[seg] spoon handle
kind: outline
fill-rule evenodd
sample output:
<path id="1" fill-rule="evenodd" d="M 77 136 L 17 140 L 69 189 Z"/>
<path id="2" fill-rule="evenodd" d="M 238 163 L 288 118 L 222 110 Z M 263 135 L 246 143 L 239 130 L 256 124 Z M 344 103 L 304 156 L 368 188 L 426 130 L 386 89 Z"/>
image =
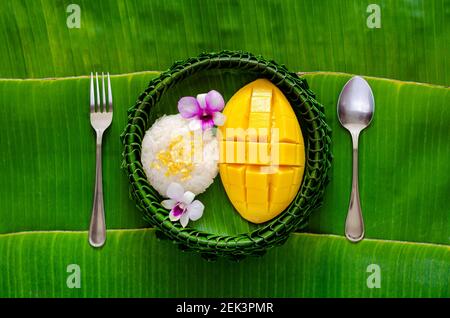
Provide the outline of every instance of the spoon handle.
<path id="1" fill-rule="evenodd" d="M 358 242 L 362 240 L 364 236 L 364 225 L 360 203 L 359 191 L 358 186 L 358 146 L 359 132 L 352 132 L 353 154 L 353 158 L 352 162 L 353 166 L 352 177 L 352 188 L 349 208 L 346 220 L 345 229 L 345 234 L 348 240 L 352 242 Z"/>

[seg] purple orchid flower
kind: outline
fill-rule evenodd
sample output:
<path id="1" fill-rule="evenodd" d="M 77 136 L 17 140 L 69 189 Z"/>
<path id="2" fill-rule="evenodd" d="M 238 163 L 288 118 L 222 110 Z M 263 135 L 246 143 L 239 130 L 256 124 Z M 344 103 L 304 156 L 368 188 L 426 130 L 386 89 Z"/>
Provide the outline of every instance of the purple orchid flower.
<path id="1" fill-rule="evenodd" d="M 196 130 L 201 128 L 204 131 L 211 128 L 215 125 L 218 126 L 222 126 L 225 121 L 225 116 L 221 112 L 225 105 L 224 99 L 220 93 L 214 90 L 210 90 L 207 94 L 200 94 L 195 98 L 191 96 L 187 96 L 180 99 L 178 103 L 178 110 L 183 118 L 192 119 L 188 126 L 192 130 Z"/>
<path id="2" fill-rule="evenodd" d="M 184 229 L 190 220 L 195 221 L 199 219 L 202 215 L 204 210 L 204 205 L 198 200 L 194 200 L 195 194 L 189 191 L 184 192 L 183 186 L 177 183 L 171 183 L 168 187 L 167 192 L 167 196 L 169 199 L 161 202 L 162 206 L 167 209 L 170 209 L 169 218 L 172 222 L 179 220 Z"/>

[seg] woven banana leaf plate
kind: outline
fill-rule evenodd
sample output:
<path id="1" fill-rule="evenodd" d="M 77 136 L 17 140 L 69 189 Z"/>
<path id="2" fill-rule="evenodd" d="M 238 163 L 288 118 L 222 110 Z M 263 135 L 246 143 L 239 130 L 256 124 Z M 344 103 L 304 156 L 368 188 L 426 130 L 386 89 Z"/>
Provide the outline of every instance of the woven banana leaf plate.
<path id="1" fill-rule="evenodd" d="M 160 236 L 173 240 L 181 249 L 199 252 L 204 258 L 211 259 L 222 256 L 238 260 L 248 255 L 263 255 L 268 248 L 283 244 L 287 239 L 290 233 L 306 223 L 311 212 L 321 205 L 331 163 L 331 131 L 325 120 L 323 106 L 317 102 L 306 81 L 295 73 L 289 72 L 284 66 L 249 53 L 234 51 L 223 51 L 219 53 L 206 53 L 199 56 L 175 63 L 172 67 L 150 82 L 147 88 L 139 97 L 135 105 L 128 110 L 128 122 L 121 137 L 124 146 L 123 157 L 123 167 L 127 174 L 130 184 L 130 194 L 148 222 L 159 230 Z M 242 80 L 243 85 L 256 78 L 267 78 L 283 92 L 290 102 L 300 123 L 305 141 L 305 170 L 302 184 L 295 198 L 286 210 L 270 221 L 260 225 L 249 224 L 236 213 L 228 200 L 221 184 L 220 178 L 216 178 L 215 182 L 202 196 L 202 200 L 205 204 L 205 217 L 186 228 L 169 220 L 169 212 L 159 203 L 164 199 L 148 184 L 141 162 L 141 145 L 145 132 L 160 115 L 176 113 L 176 103 L 171 102 L 166 96 L 178 96 L 189 95 L 189 92 L 183 90 L 183 83 L 189 82 L 188 88 L 192 89 L 194 83 L 201 91 L 211 90 L 213 82 L 218 91 L 234 91 L 228 86 L 227 82 L 238 83 L 237 77 Z M 230 221 L 225 227 L 222 222 L 219 227 L 214 220 L 214 214 L 226 214 Z M 233 81 L 226 81 L 227 77 L 234 77 Z M 235 91 L 240 87 L 234 87 Z"/>

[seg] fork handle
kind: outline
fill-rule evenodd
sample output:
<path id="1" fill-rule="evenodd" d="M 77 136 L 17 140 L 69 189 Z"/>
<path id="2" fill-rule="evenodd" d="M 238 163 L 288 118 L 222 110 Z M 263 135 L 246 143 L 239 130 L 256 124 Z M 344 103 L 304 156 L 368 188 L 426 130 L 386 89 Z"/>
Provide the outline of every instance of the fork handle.
<path id="1" fill-rule="evenodd" d="M 100 247 L 104 245 L 106 238 L 106 229 L 104 207 L 103 197 L 102 174 L 102 132 L 97 131 L 96 154 L 96 173 L 94 195 L 93 206 L 91 220 L 89 230 L 89 242 L 91 246 L 96 247 Z"/>

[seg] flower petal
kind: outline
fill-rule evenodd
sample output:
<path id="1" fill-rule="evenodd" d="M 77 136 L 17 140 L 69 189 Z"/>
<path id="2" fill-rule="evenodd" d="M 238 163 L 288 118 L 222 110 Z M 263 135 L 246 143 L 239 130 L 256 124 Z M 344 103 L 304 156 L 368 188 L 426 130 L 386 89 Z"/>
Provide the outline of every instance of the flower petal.
<path id="1" fill-rule="evenodd" d="M 226 116 L 220 112 L 215 112 L 213 116 L 213 121 L 216 126 L 220 126 L 224 125 L 226 118 Z"/>
<path id="2" fill-rule="evenodd" d="M 199 106 L 202 110 L 206 109 L 206 95 L 208 94 L 198 94 L 196 98 Z"/>
<path id="3" fill-rule="evenodd" d="M 170 210 L 173 209 L 177 202 L 178 201 L 176 201 L 172 199 L 167 199 L 169 200 L 163 200 L 161 203 L 161 205 L 165 208 Z"/>
<path id="4" fill-rule="evenodd" d="M 184 193 L 182 201 L 184 203 L 187 205 L 191 204 L 194 198 L 195 198 L 195 194 L 189 191 L 188 191 Z"/>
<path id="5" fill-rule="evenodd" d="M 182 214 L 176 215 L 174 210 L 172 209 L 170 213 L 169 214 L 169 218 L 172 222 L 177 221 L 184 215 Z"/>
<path id="6" fill-rule="evenodd" d="M 212 90 L 207 93 L 205 98 L 206 104 L 206 109 L 210 112 L 216 112 L 220 111 L 224 108 L 225 104 L 224 100 L 221 94 L 214 90 Z"/>
<path id="7" fill-rule="evenodd" d="M 182 97 L 178 102 L 178 109 L 180 113 L 183 118 L 191 118 L 202 112 L 196 98 L 189 96 L 185 97 Z"/>
<path id="8" fill-rule="evenodd" d="M 194 118 L 195 119 L 191 119 L 188 125 L 189 129 L 189 130 L 194 131 L 198 130 L 202 128 L 202 121 Z"/>
<path id="9" fill-rule="evenodd" d="M 184 191 L 183 187 L 180 184 L 173 182 L 171 183 L 170 183 L 167 189 L 167 197 L 176 201 L 179 202 L 183 199 Z"/>
<path id="10" fill-rule="evenodd" d="M 208 120 L 203 120 L 201 121 L 202 125 L 202 130 L 204 131 L 213 127 L 214 127 L 214 120 L 212 119 L 206 119 Z"/>
<path id="11" fill-rule="evenodd" d="M 204 209 L 204 205 L 198 200 L 194 200 L 187 208 L 187 213 L 186 213 L 192 221 L 195 221 L 199 219 L 203 214 Z"/>
<path id="12" fill-rule="evenodd" d="M 188 213 L 184 213 L 179 220 L 183 228 L 186 227 L 189 221 L 189 217 Z"/>

